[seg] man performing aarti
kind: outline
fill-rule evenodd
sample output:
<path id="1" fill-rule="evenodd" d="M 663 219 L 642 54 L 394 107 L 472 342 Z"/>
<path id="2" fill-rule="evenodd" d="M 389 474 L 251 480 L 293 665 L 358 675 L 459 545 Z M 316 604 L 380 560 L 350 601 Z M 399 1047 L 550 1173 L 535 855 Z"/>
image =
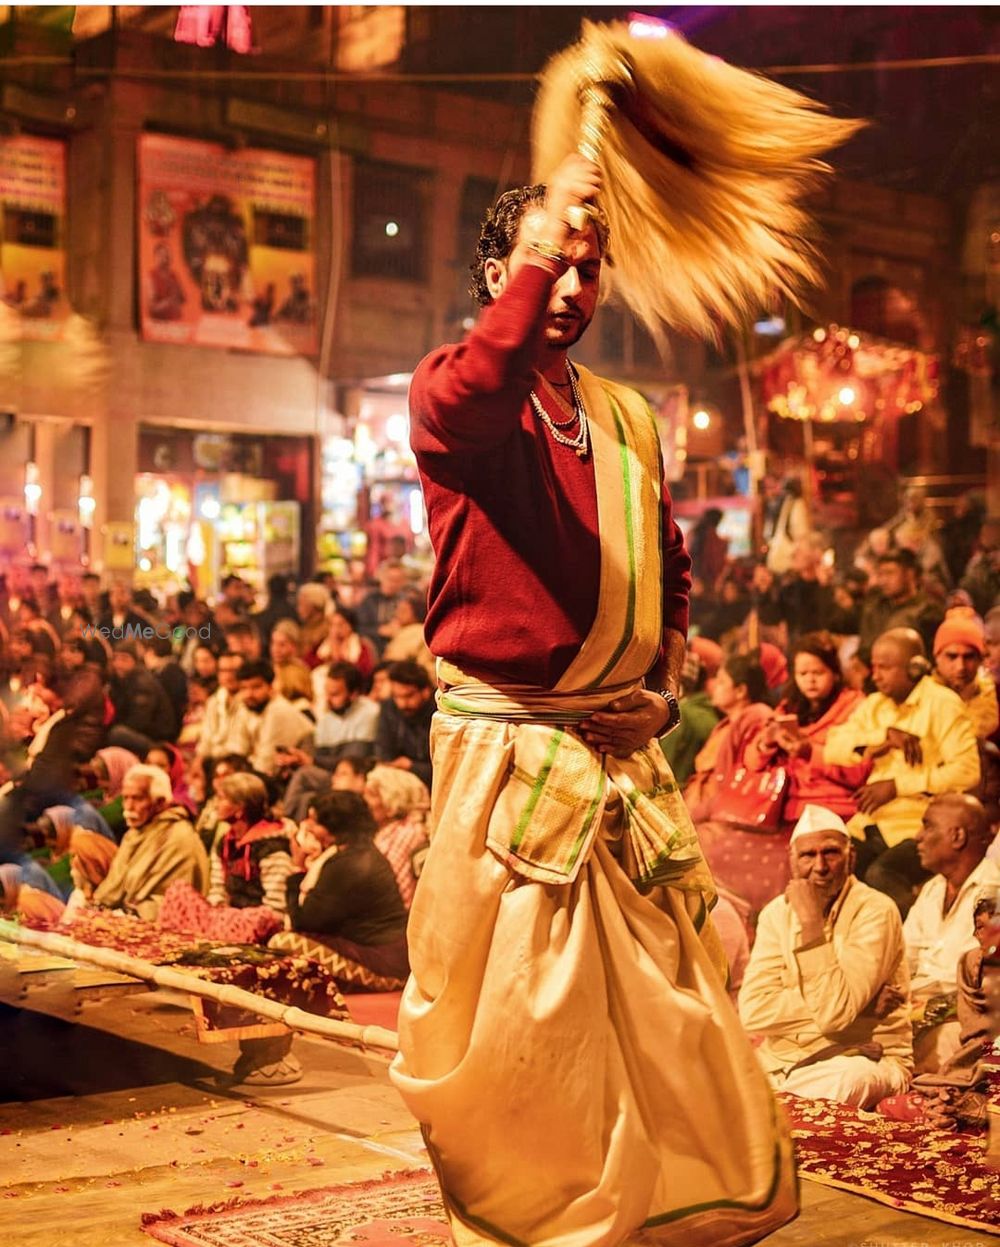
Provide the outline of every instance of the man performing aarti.
<path id="1" fill-rule="evenodd" d="M 645 321 L 704 328 L 809 268 L 788 242 L 803 221 L 791 206 L 793 182 L 843 130 L 783 88 L 706 59 L 678 39 L 659 88 L 654 81 L 661 56 L 613 27 L 589 30 L 585 52 L 605 52 L 629 84 L 629 106 L 583 119 L 593 143 L 576 155 L 579 110 L 560 88 L 540 104 L 535 166 L 548 182 L 502 195 L 482 226 L 473 286 L 484 312 L 464 342 L 434 351 L 417 366 L 410 393 L 411 429 L 437 558 L 425 634 L 439 665 L 438 711 L 432 727 L 434 836 L 416 894 L 408 932 L 413 974 L 403 998 L 394 1082 L 422 1126 L 457 1243 L 581 1247 L 621 1244 L 735 1245 L 755 1241 L 794 1216 L 797 1205 L 790 1145 L 768 1086 L 726 996 L 724 959 L 709 916 L 716 895 L 690 819 L 656 739 L 673 725 L 685 641 L 690 565 L 664 484 L 655 420 L 640 395 L 596 376 L 569 357 L 593 316 L 610 247 L 620 290 Z M 654 110 L 666 99 L 688 109 L 694 91 L 702 108 L 683 152 Z M 760 193 L 755 199 L 732 170 L 745 165 Z M 763 112 L 785 135 L 763 144 Z M 679 175 L 697 181 L 671 206 Z"/>

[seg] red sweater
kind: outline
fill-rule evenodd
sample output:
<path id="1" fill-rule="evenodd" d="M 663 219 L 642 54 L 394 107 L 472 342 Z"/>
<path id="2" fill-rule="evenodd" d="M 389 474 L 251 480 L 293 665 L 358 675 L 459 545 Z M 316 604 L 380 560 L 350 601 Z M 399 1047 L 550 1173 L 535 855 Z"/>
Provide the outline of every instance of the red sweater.
<path id="1" fill-rule="evenodd" d="M 556 444 L 528 402 L 542 325 L 555 277 L 549 269 L 529 264 L 520 269 L 501 297 L 483 311 L 475 327 L 461 344 L 443 346 L 423 359 L 415 371 L 410 391 L 411 441 L 420 472 L 436 561 L 424 633 L 430 650 L 473 675 L 546 688 L 553 687 L 574 659 L 595 618 L 600 577 L 600 551 L 595 478 L 591 454 L 582 460 L 569 448 Z M 662 490 L 664 626 L 686 633 L 691 566 L 665 485 Z"/>

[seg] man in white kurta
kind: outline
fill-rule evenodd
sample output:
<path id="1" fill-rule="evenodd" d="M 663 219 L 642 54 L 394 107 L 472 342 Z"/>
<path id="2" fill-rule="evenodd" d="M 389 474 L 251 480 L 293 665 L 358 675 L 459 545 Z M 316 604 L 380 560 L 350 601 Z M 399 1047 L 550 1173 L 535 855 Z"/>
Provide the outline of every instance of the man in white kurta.
<path id="1" fill-rule="evenodd" d="M 1000 896 L 1000 865 L 984 856 L 992 838 L 985 811 L 979 801 L 970 795 L 957 793 L 938 796 L 929 805 L 915 840 L 923 867 L 936 873 L 923 887 L 905 921 L 903 931 L 911 972 L 911 989 L 915 995 L 957 991 L 957 966 L 961 957 L 976 946 L 973 915 L 976 902 L 983 896 Z"/>
<path id="2" fill-rule="evenodd" d="M 864 1108 L 906 1089 L 912 1072 L 912 1036 L 909 1018 L 909 977 L 898 910 L 888 897 L 866 886 L 850 874 L 853 852 L 847 829 L 838 815 L 810 804 L 796 825 L 790 846 L 792 878 L 783 895 L 772 900 L 761 913 L 757 936 L 739 996 L 739 1015 L 748 1032 L 763 1039 L 756 1053 L 776 1088 L 797 1095 L 830 1099 Z"/>

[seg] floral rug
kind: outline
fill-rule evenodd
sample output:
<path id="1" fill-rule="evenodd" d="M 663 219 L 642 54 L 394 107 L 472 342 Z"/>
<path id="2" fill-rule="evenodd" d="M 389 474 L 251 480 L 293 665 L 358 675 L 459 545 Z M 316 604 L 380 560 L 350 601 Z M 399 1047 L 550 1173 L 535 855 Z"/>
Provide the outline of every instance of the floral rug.
<path id="1" fill-rule="evenodd" d="M 36 929 L 51 931 L 97 948 L 110 948 L 157 965 L 167 965 L 221 985 L 231 985 L 279 1003 L 332 1019 L 350 1020 L 350 1015 L 335 980 L 324 967 L 306 957 L 286 955 L 254 945 L 221 944 L 193 936 L 162 930 L 156 925 L 99 909 L 82 910 L 72 922 L 57 925 L 38 922 L 27 924 Z M 202 1007 L 203 1025 L 208 1032 L 244 1028 L 259 1019 L 239 1009 L 204 1000 Z M 271 1027 L 272 1033 L 284 1033 L 284 1028 L 277 1024 Z"/>
<path id="2" fill-rule="evenodd" d="M 237 1201 L 204 1209 L 194 1209 L 181 1216 L 170 1212 L 142 1215 L 142 1228 L 153 1238 L 176 1247 L 338 1247 L 365 1243 L 369 1247 L 405 1247 L 409 1244 L 425 1247 L 451 1247 L 453 1240 L 445 1218 L 436 1181 L 428 1170 L 386 1176 L 377 1180 L 344 1185 L 261 1201 Z"/>
<path id="3" fill-rule="evenodd" d="M 828 1101 L 781 1096 L 791 1126 L 800 1177 L 876 1200 L 905 1211 L 995 1235 L 1000 1231 L 1000 1204 L 996 1199 L 997 1171 L 986 1163 L 987 1137 L 983 1134 L 953 1133 L 928 1128 L 926 1124 L 897 1122 Z M 168 1211 L 142 1215 L 143 1230 L 171 1247 L 344 1247 L 348 1244 L 391 1247 L 419 1244 L 423 1247 L 451 1247 L 452 1241 L 434 1176 L 426 1169 L 260 1201 L 235 1200 L 178 1214 Z"/>
<path id="4" fill-rule="evenodd" d="M 800 1177 L 865 1196 L 900 1209 L 953 1224 L 996 1234 L 1000 1229 L 1000 1202 L 996 1197 L 999 1173 L 987 1163 L 988 1137 L 983 1133 L 950 1132 L 933 1129 L 923 1122 L 898 1122 L 829 1101 L 780 1096 L 791 1126 Z"/>

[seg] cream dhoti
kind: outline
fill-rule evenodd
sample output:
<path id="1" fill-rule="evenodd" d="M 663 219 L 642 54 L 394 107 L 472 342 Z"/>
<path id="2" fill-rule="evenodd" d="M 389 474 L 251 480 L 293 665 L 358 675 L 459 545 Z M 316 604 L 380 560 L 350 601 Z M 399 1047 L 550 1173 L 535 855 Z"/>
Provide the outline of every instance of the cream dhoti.
<path id="1" fill-rule="evenodd" d="M 434 721 L 435 832 L 409 921 L 411 976 L 400 1013 L 400 1052 L 392 1071 L 394 1082 L 423 1128 L 458 1244 L 510 1243 L 588 1247 L 626 1243 L 731 1244 L 751 1242 L 794 1216 L 796 1201 L 790 1148 L 770 1091 L 725 992 L 717 941 L 706 911 L 714 896 L 689 817 L 659 748 L 648 748 L 626 760 L 598 758 L 570 729 L 540 723 L 476 717 L 440 710 Z M 450 692 L 468 708 L 498 711 L 496 691 L 467 686 Z"/>
<path id="2" fill-rule="evenodd" d="M 662 752 L 654 744 L 623 760 L 599 755 L 574 732 L 572 725 L 633 687 L 654 666 L 661 637 L 656 427 L 636 396 L 598 382 L 580 369 L 591 427 L 600 520 L 601 576 L 597 620 L 555 690 L 505 687 L 470 679 L 444 662 L 433 734 L 432 841 L 411 912 L 408 935 L 412 974 L 403 996 L 392 1079 L 423 1128 L 457 1244 L 525 1244 L 534 1247 L 606 1247 L 626 1243 L 718 1247 L 755 1241 L 795 1215 L 797 1203 L 790 1145 L 771 1090 L 726 996 L 721 948 L 708 915 L 716 896 L 692 824 Z"/>

